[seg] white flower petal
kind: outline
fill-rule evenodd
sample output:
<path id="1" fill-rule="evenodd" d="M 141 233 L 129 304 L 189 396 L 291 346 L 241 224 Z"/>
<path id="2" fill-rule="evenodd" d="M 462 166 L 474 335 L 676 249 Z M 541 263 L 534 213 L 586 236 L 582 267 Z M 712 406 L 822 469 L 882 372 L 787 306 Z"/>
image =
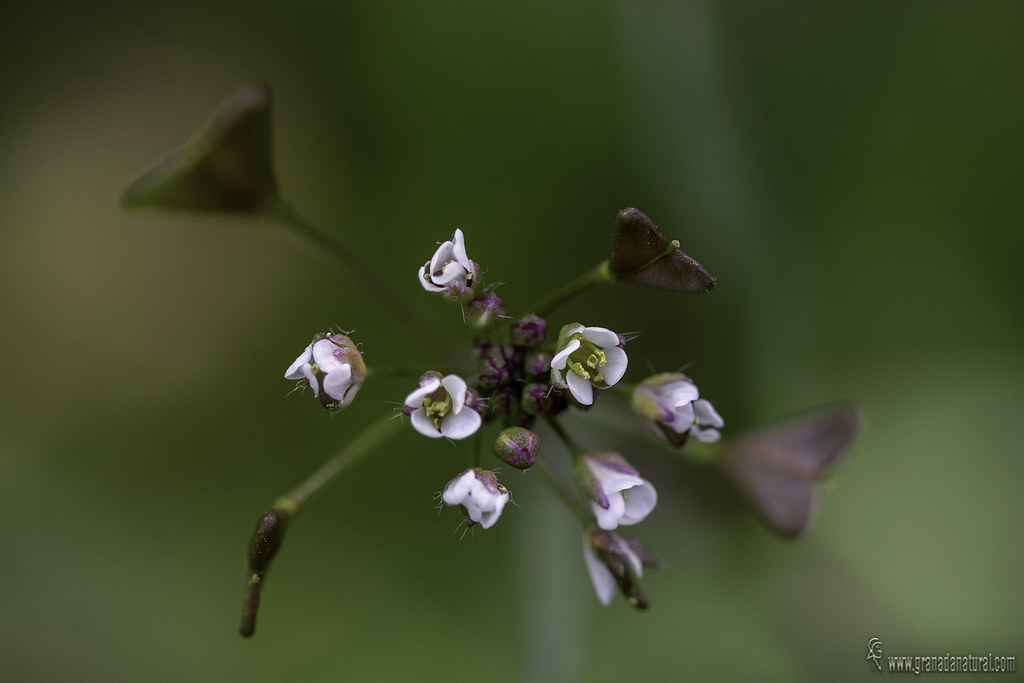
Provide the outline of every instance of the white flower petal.
<path id="1" fill-rule="evenodd" d="M 589 380 L 585 379 L 580 375 L 571 370 L 566 373 L 565 378 L 568 384 L 568 388 L 575 399 L 582 405 L 591 405 L 593 402 L 593 388 Z"/>
<path id="2" fill-rule="evenodd" d="M 665 422 L 669 427 L 678 433 L 686 431 L 692 427 L 694 423 L 694 411 L 692 403 L 687 403 L 677 407 L 671 419 Z"/>
<path id="3" fill-rule="evenodd" d="M 319 381 L 312 371 L 311 365 L 305 365 L 301 366 L 300 371 L 313 391 L 314 397 L 319 397 Z"/>
<path id="4" fill-rule="evenodd" d="M 435 427 L 432 419 L 428 417 L 424 408 L 420 408 L 412 412 L 411 417 L 411 422 L 414 428 L 421 434 L 430 438 L 441 438 L 441 432 Z"/>
<path id="5" fill-rule="evenodd" d="M 352 370 L 350 365 L 344 363 L 341 367 L 330 372 L 325 377 L 323 383 L 323 388 L 326 394 L 337 400 L 343 400 L 351 384 Z"/>
<path id="6" fill-rule="evenodd" d="M 308 365 L 312 357 L 312 343 L 306 347 L 304 352 L 290 365 L 286 371 L 285 376 L 286 379 L 296 380 L 300 379 L 304 376 L 299 368 L 303 365 Z"/>
<path id="7" fill-rule="evenodd" d="M 457 262 L 461 264 L 466 271 L 472 270 L 472 265 L 466 251 L 464 235 L 461 229 L 456 229 L 453 238 L 453 254 Z"/>
<path id="8" fill-rule="evenodd" d="M 432 258 L 430 262 L 430 271 L 432 276 L 439 274 L 446 263 L 453 260 L 454 244 L 452 241 L 446 241 L 439 246 Z"/>
<path id="9" fill-rule="evenodd" d="M 606 495 L 640 485 L 646 481 L 638 475 L 637 470 L 627 463 L 613 465 L 605 462 L 600 458 L 588 454 L 585 458 L 585 463 Z"/>
<path id="10" fill-rule="evenodd" d="M 720 428 L 724 426 L 724 421 L 708 400 L 700 399 L 693 403 L 696 418 L 699 424 L 704 425 L 708 425 Z"/>
<path id="11" fill-rule="evenodd" d="M 451 412 L 441 421 L 441 435 L 454 440 L 459 440 L 467 438 L 476 432 L 482 424 L 482 417 L 474 410 L 469 407 L 457 413 Z"/>
<path id="12" fill-rule="evenodd" d="M 625 502 L 624 512 L 618 523 L 623 525 L 635 524 L 646 518 L 654 508 L 657 502 L 657 494 L 655 488 L 644 479 L 642 484 L 621 492 Z"/>
<path id="13" fill-rule="evenodd" d="M 451 261 L 444 265 L 440 273 L 435 272 L 432 276 L 432 281 L 438 285 L 442 285 L 446 287 L 452 283 L 466 278 L 467 272 L 465 268 L 460 264 L 454 261 Z"/>
<path id="14" fill-rule="evenodd" d="M 312 348 L 312 359 L 324 373 L 329 374 L 343 366 L 349 365 L 347 362 L 334 355 L 334 351 L 340 348 L 328 339 L 323 339 L 316 342 Z"/>
<path id="15" fill-rule="evenodd" d="M 494 525 L 499 518 L 509 498 L 509 494 L 507 493 L 499 493 L 491 502 L 492 508 L 486 510 L 480 509 L 479 519 L 473 521 L 478 521 L 485 530 Z"/>
<path id="16" fill-rule="evenodd" d="M 608 605 L 614 596 L 616 585 L 614 577 L 606 566 L 600 561 L 590 543 L 588 537 L 584 534 L 584 559 L 596 594 L 600 602 L 604 605 Z"/>
<path id="17" fill-rule="evenodd" d="M 605 349 L 606 360 L 606 364 L 601 370 L 605 383 L 609 386 L 613 385 L 621 379 L 627 368 L 628 361 L 626 353 L 622 348 L 615 347 Z"/>
<path id="18" fill-rule="evenodd" d="M 565 368 L 569 355 L 581 347 L 581 342 L 577 339 L 573 339 L 551 359 L 551 368 L 561 370 Z"/>
<path id="19" fill-rule="evenodd" d="M 467 393 L 467 384 L 462 378 L 456 375 L 447 375 L 441 380 L 441 384 L 451 397 L 453 402 L 453 412 L 460 413 L 464 406 Z"/>
<path id="20" fill-rule="evenodd" d="M 617 334 L 606 328 L 600 327 L 585 327 L 582 334 L 583 338 L 595 344 L 603 349 L 607 349 L 611 347 L 617 347 L 619 343 L 619 338 Z"/>
<path id="21" fill-rule="evenodd" d="M 695 384 L 684 380 L 670 382 L 659 388 L 657 393 L 661 403 L 673 406 L 682 406 L 698 399 L 699 397 L 699 392 Z"/>
<path id="22" fill-rule="evenodd" d="M 713 428 L 701 429 L 695 425 L 691 430 L 691 434 L 700 441 L 706 443 L 711 443 L 716 442 L 720 439 L 721 435 L 719 431 Z"/>
<path id="23" fill-rule="evenodd" d="M 437 390 L 441 385 L 440 379 L 435 377 L 431 379 L 424 385 L 407 395 L 404 402 L 406 406 L 417 408 L 422 407 L 423 399 Z"/>
<path id="24" fill-rule="evenodd" d="M 476 480 L 473 470 L 466 470 L 463 474 L 449 483 L 443 491 L 442 498 L 445 504 L 449 506 L 461 505 L 463 501 L 469 493 L 471 487 Z"/>
<path id="25" fill-rule="evenodd" d="M 591 507 L 596 519 L 598 526 L 606 530 L 612 530 L 617 527 L 625 511 L 625 499 L 621 493 L 615 492 L 607 495 L 609 506 L 607 510 L 603 508 L 595 502 L 591 502 Z"/>
<path id="26" fill-rule="evenodd" d="M 434 293 L 445 291 L 446 287 L 439 286 L 433 283 L 430 278 L 429 269 L 430 262 L 428 261 L 419 271 L 419 281 L 423 288 L 428 291 Z"/>

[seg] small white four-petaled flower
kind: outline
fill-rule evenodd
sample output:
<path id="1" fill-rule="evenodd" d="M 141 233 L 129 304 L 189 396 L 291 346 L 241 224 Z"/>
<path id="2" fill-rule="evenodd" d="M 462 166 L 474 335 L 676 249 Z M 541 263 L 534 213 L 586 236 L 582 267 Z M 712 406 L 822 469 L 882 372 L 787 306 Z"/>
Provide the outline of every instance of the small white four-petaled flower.
<path id="1" fill-rule="evenodd" d="M 589 500 L 598 525 L 603 529 L 610 530 L 620 525 L 636 524 L 648 516 L 657 503 L 657 493 L 652 484 L 646 480 L 618 453 L 588 453 L 580 457 L 576 467 L 577 481 L 581 491 Z"/>
<path id="2" fill-rule="evenodd" d="M 285 379 L 305 380 L 324 406 L 331 410 L 339 410 L 351 403 L 362 384 L 366 373 L 366 368 L 361 354 L 349 337 L 343 334 L 317 334 L 303 352 L 286 370 Z"/>
<path id="3" fill-rule="evenodd" d="M 641 415 L 650 420 L 657 434 L 674 446 L 682 446 L 690 435 L 703 442 L 708 443 L 718 441 L 721 435 L 719 431 L 724 425 L 724 421 L 708 400 L 699 398 L 699 391 L 693 382 L 682 373 L 662 373 L 649 378 L 638 385 L 632 395 L 633 408 Z"/>
<path id="4" fill-rule="evenodd" d="M 465 303 L 473 299 L 475 295 L 475 288 L 480 285 L 481 274 L 478 265 L 469 259 L 466 251 L 464 235 L 460 229 L 456 229 L 453 238 L 439 245 L 432 258 L 419 269 L 419 281 L 423 288 L 430 292 L 443 293 L 446 298 Z"/>
<path id="5" fill-rule="evenodd" d="M 469 527 L 479 523 L 485 530 L 495 524 L 509 498 L 509 492 L 498 482 L 494 472 L 477 468 L 466 470 L 447 484 L 442 494 L 442 501 L 449 506 L 461 506 L 468 520 Z"/>
<path id="6" fill-rule="evenodd" d="M 623 342 L 617 334 L 603 327 L 586 327 L 576 322 L 562 328 L 558 342 L 559 352 L 551 359 L 551 383 L 561 389 L 567 388 L 578 403 L 590 406 L 594 400 L 594 387 L 605 388 L 612 386 L 621 379 L 627 367 L 628 359 L 622 347 Z"/>
<path id="7" fill-rule="evenodd" d="M 446 437 L 455 440 L 467 438 L 478 430 L 482 422 L 481 416 L 470 404 L 472 396 L 465 381 L 456 375 L 443 376 L 436 372 L 427 372 L 420 380 L 420 386 L 406 397 L 404 403 L 414 428 L 423 435 L 432 438 Z"/>

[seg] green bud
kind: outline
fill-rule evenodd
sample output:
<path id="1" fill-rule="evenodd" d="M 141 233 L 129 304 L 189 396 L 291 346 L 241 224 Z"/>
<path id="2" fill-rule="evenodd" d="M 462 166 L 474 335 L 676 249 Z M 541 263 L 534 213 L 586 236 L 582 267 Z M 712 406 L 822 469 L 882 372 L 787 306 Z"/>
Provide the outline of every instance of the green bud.
<path id="1" fill-rule="evenodd" d="M 523 427 L 510 427 L 503 430 L 499 435 L 493 446 L 494 453 L 500 460 L 513 467 L 523 470 L 529 469 L 535 461 L 536 453 L 539 447 L 539 439 L 535 433 Z"/>

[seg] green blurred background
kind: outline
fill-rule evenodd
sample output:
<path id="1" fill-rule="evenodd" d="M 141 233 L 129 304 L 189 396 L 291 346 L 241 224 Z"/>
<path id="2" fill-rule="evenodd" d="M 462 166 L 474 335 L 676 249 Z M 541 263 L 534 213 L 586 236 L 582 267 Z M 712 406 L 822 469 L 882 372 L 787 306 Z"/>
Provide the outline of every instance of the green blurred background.
<path id="1" fill-rule="evenodd" d="M 293 2 L 24 3 L 7 7 L 0 31 L 0 204 L 4 391 L 0 405 L 0 679 L 20 680 L 594 680 L 706 678 L 854 679 L 871 675 L 865 642 L 879 636 L 887 654 L 1024 654 L 1020 416 L 1024 410 L 1022 298 L 1024 5 L 1014 2 L 788 3 L 620 2 Z M 624 287 L 590 292 L 563 309 L 564 318 L 644 333 L 631 346 L 631 379 L 684 364 L 736 434 L 832 399 L 855 398 L 867 416 L 867 429 L 839 468 L 812 533 L 796 543 L 773 538 L 715 473 L 694 469 L 641 442 L 623 450 L 660 489 L 660 507 L 636 532 L 665 565 L 642 580 L 653 607 L 636 614 L 620 599 L 602 609 L 589 586 L 573 522 L 529 473 L 503 475 L 516 501 L 496 527 L 461 537 L 456 511 L 436 511 L 433 495 L 464 465 L 464 451 L 408 433 L 361 463 L 305 507 L 270 575 L 256 637 L 244 642 L 236 633 L 245 540 L 261 511 L 410 388 L 398 379 L 368 384 L 350 410 L 330 420 L 310 396 L 290 395 L 281 374 L 314 332 L 332 326 L 355 330 L 370 364 L 430 360 L 360 288 L 262 222 L 118 210 L 119 192 L 142 170 L 185 141 L 231 91 L 256 78 L 274 86 L 277 177 L 298 209 L 391 269 L 410 300 L 459 329 L 458 311 L 418 290 L 413 272 L 457 226 L 513 311 L 606 256 L 616 210 L 639 206 L 719 279 L 715 292 L 698 298 Z"/>

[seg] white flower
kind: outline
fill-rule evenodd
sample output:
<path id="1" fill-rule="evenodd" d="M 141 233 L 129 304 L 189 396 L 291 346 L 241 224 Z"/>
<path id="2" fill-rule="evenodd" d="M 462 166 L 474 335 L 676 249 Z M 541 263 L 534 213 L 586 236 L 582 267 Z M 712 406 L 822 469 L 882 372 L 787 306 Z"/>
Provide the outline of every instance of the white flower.
<path id="1" fill-rule="evenodd" d="M 348 336 L 341 334 L 317 334 L 312 341 L 286 371 L 284 378 L 294 380 L 304 380 L 312 389 L 315 397 L 319 398 L 324 406 L 331 410 L 339 410 L 351 403 L 365 378 L 366 368 L 361 354 Z"/>
<path id="2" fill-rule="evenodd" d="M 699 398 L 698 389 L 688 377 L 679 373 L 662 373 L 649 378 L 637 386 L 632 395 L 632 405 L 637 412 L 651 421 L 656 433 L 674 446 L 683 446 L 689 434 L 706 443 L 718 441 L 721 435 L 718 430 L 724 426 L 724 421 L 707 400 Z"/>
<path id="3" fill-rule="evenodd" d="M 466 303 L 474 298 L 475 294 L 474 288 L 479 286 L 480 272 L 479 267 L 467 257 L 464 236 L 460 229 L 456 229 L 453 238 L 441 244 L 432 257 L 419 271 L 419 280 L 424 289 L 430 292 L 443 293 L 448 298 Z"/>
<path id="4" fill-rule="evenodd" d="M 449 506 L 461 506 L 471 526 L 479 523 L 485 530 L 495 524 L 509 498 L 509 493 L 497 480 L 494 472 L 477 468 L 466 470 L 447 484 L 442 495 L 443 502 Z"/>
<path id="5" fill-rule="evenodd" d="M 640 522 L 654 509 L 658 494 L 651 483 L 640 477 L 637 471 L 621 456 L 615 453 L 588 453 L 580 458 L 577 464 L 577 481 L 582 492 L 589 500 L 599 528 L 610 530 L 620 525 L 628 525 Z"/>
<path id="6" fill-rule="evenodd" d="M 639 609 L 646 609 L 648 605 L 646 599 L 636 582 L 637 578 L 642 577 L 644 567 L 655 567 L 658 563 L 646 551 L 636 539 L 623 537 L 591 526 L 583 536 L 583 547 L 584 559 L 595 591 L 601 603 L 605 605 L 609 605 L 617 588 L 622 592 L 633 606 Z"/>
<path id="7" fill-rule="evenodd" d="M 593 387 L 604 388 L 612 386 L 621 379 L 627 367 L 628 360 L 625 352 L 621 347 L 622 342 L 617 334 L 603 327 L 588 327 L 575 323 L 564 326 L 559 336 L 558 351 L 551 361 L 551 383 L 561 389 L 568 388 L 573 397 L 582 405 L 592 405 L 594 398 Z"/>
<path id="8" fill-rule="evenodd" d="M 431 372 L 425 374 L 420 381 L 420 387 L 409 394 L 404 402 L 414 428 L 423 435 L 432 438 L 446 437 L 455 440 L 467 438 L 478 430 L 482 422 L 480 414 L 469 405 L 471 398 L 466 382 L 455 374 L 442 377 L 439 373 Z"/>

